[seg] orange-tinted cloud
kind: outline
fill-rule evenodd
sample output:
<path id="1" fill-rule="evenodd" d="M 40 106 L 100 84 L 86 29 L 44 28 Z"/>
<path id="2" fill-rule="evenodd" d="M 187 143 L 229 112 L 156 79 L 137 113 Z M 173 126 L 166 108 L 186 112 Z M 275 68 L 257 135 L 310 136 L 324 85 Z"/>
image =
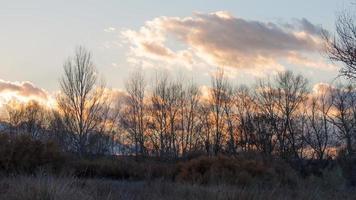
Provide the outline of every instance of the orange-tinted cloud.
<path id="1" fill-rule="evenodd" d="M 46 100 L 48 97 L 48 95 L 46 91 L 34 85 L 33 83 L 29 82 L 12 82 L 1 80 L 0 81 L 0 94 L 3 93 L 14 93 L 17 95 L 25 97 L 34 97 L 44 99 Z"/>
<path id="2" fill-rule="evenodd" d="M 319 35 L 321 28 L 313 24 L 306 19 L 296 20 L 289 24 L 281 24 L 269 22 L 254 21 L 232 16 L 232 15 L 226 12 L 217 12 L 207 14 L 197 13 L 191 17 L 159 17 L 145 23 L 145 25 L 138 30 L 128 30 L 121 33 L 129 43 L 131 51 L 130 56 L 139 59 L 144 59 L 155 61 L 192 65 L 203 63 L 207 65 L 231 67 L 236 69 L 260 71 L 280 71 L 285 68 L 280 64 L 284 61 L 293 64 L 301 64 L 306 66 L 317 67 L 325 70 L 331 67 L 323 64 L 322 61 L 312 62 L 308 55 L 319 52 L 322 41 Z"/>
<path id="3" fill-rule="evenodd" d="M 334 89 L 335 91 L 335 87 L 327 83 L 317 83 L 313 85 L 313 92 L 315 95 L 319 95 L 332 92 Z"/>
<path id="4" fill-rule="evenodd" d="M 5 81 L 0 79 L 0 106 L 1 108 L 2 104 L 6 103 L 11 100 L 27 101 L 31 100 L 35 100 L 43 104 L 50 106 L 53 102 L 54 101 L 48 93 L 43 89 L 36 86 L 32 83 L 27 81 L 23 82 L 15 82 Z"/>

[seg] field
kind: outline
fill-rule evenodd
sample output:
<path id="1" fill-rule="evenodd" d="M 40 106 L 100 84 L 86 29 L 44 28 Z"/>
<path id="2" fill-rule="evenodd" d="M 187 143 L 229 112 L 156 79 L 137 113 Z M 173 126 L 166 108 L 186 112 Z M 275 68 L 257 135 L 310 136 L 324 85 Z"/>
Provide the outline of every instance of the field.
<path id="1" fill-rule="evenodd" d="M 287 187 L 282 185 L 267 187 L 261 187 L 257 185 L 252 185 L 245 187 L 241 186 L 223 185 L 203 185 L 176 183 L 159 180 L 151 181 L 121 181 L 105 179 L 79 179 L 71 177 L 61 177 L 47 176 L 42 174 L 35 176 L 21 176 L 2 178 L 0 182 L 0 199 L 3 200 L 91 200 L 112 200 L 120 199 L 133 200 L 184 199 L 210 200 L 235 199 L 303 199 L 356 199 L 355 193 L 337 185 L 339 182 L 330 182 L 317 180 L 312 178 L 295 187 Z M 330 184 L 335 185 L 330 188 Z M 328 180 L 332 181 L 338 180 Z"/>

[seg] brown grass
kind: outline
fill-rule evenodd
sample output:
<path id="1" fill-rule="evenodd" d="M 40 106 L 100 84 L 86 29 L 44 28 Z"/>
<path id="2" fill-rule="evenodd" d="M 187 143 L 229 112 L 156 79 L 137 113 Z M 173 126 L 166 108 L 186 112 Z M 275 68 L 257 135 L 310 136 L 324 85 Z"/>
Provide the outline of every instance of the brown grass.
<path id="1" fill-rule="evenodd" d="M 316 200 L 327 199 L 356 199 L 355 193 L 338 184 L 339 178 L 337 173 L 332 173 L 329 181 L 336 181 L 335 183 L 327 182 L 315 177 L 308 179 L 292 188 L 281 185 L 272 187 L 264 187 L 257 185 L 251 185 L 247 187 L 227 185 L 223 184 L 206 186 L 190 184 L 175 183 L 167 181 L 158 180 L 152 181 L 118 181 L 103 179 L 81 179 L 70 177 L 59 177 L 47 176 L 43 174 L 35 176 L 25 176 L 9 177 L 0 179 L 0 200 L 115 200 L 119 199 L 132 200 L 179 200 L 177 199 L 197 200 L 249 199 L 253 200 L 258 199 L 264 200 L 281 199 L 311 199 Z"/>

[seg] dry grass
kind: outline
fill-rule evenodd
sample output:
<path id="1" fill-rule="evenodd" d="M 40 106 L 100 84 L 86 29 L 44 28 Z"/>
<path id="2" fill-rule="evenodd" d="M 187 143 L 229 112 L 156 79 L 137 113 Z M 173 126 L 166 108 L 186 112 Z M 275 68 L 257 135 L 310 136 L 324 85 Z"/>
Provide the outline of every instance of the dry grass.
<path id="1" fill-rule="evenodd" d="M 293 187 L 288 187 L 281 185 L 270 186 L 270 187 L 255 185 L 245 186 L 247 187 L 219 184 L 221 185 L 210 185 L 206 186 L 180 183 L 175 183 L 161 180 L 149 181 L 119 181 L 104 179 L 79 179 L 71 177 L 61 177 L 47 176 L 43 174 L 35 176 L 27 176 L 5 177 L 0 180 L 0 199 L 3 200 L 117 200 L 121 199 L 130 200 L 144 200 L 187 199 L 198 200 L 249 199 L 267 199 L 308 199 L 312 200 L 325 199 L 356 199 L 356 194 L 350 190 L 343 187 L 342 182 L 337 172 L 326 174 L 327 180 L 312 177 Z"/>

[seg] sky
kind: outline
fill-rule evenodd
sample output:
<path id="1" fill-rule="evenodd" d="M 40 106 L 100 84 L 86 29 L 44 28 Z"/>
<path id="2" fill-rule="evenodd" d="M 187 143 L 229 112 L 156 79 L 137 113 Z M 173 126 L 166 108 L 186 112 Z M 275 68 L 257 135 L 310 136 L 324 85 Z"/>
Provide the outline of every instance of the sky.
<path id="1" fill-rule="evenodd" d="M 350 0 L 271 0 L 267 1 L 255 0 L 136 0 L 36 0 L 0 0 L 0 102 L 16 96 L 21 98 L 34 97 L 46 100 L 47 96 L 59 91 L 59 80 L 63 70 L 62 66 L 66 59 L 71 56 L 78 45 L 84 46 L 92 52 L 95 65 L 109 88 L 123 89 L 125 80 L 131 71 L 142 70 L 150 77 L 158 71 L 165 70 L 172 74 L 183 74 L 201 85 L 209 85 L 210 75 L 217 67 L 223 67 L 232 81 L 242 84 L 251 84 L 258 78 L 268 77 L 280 71 L 291 70 L 302 74 L 310 79 L 311 84 L 330 82 L 336 77 L 339 65 L 328 61 L 322 53 L 320 33 L 323 29 L 333 31 L 335 17 L 338 12 L 351 6 Z"/>

